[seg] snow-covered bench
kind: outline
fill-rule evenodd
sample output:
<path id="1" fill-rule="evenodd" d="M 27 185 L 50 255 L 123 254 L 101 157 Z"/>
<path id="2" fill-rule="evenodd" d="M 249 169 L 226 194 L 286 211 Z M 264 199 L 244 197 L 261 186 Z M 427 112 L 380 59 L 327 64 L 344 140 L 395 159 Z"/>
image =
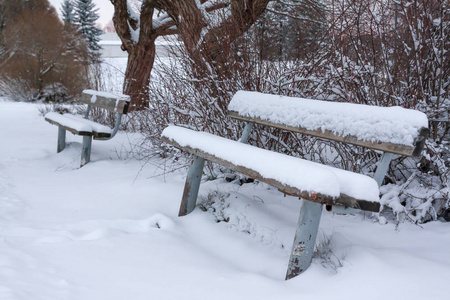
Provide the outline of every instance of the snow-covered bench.
<path id="1" fill-rule="evenodd" d="M 393 154 L 409 156 L 418 156 L 422 150 L 428 133 L 428 121 L 426 115 L 420 112 L 397 107 L 384 108 L 357 104 L 329 102 L 240 91 L 233 98 L 228 107 L 230 117 L 247 122 L 240 140 L 234 141 L 202 132 L 198 132 L 178 126 L 170 126 L 163 131 L 162 140 L 180 149 L 193 154 L 193 160 L 187 176 L 179 216 L 191 213 L 195 206 L 205 159 L 214 162 L 278 188 L 282 192 L 307 200 L 303 202 L 286 277 L 290 279 L 306 270 L 311 262 L 323 204 L 332 209 L 337 208 L 341 211 L 347 208 L 376 212 L 380 209 L 379 188 L 386 173 Z M 377 167 L 374 178 L 262 149 L 246 144 L 254 123 L 265 125 L 295 132 L 362 146 L 383 151 L 383 156 Z"/>
<path id="2" fill-rule="evenodd" d="M 90 159 L 92 139 L 99 140 L 108 140 L 114 137 L 118 131 L 123 114 L 126 114 L 129 106 L 130 97 L 126 95 L 95 91 L 96 90 L 84 90 L 81 97 L 81 101 L 88 105 L 84 117 L 67 113 L 61 114 L 54 112 L 50 112 L 45 115 L 45 120 L 50 123 L 58 126 L 58 132 L 57 153 L 61 152 L 65 148 L 66 130 L 76 135 L 83 136 L 83 141 L 81 157 L 81 167 L 88 163 Z M 116 113 L 115 127 L 113 128 L 88 120 L 91 107 L 96 107 Z"/>

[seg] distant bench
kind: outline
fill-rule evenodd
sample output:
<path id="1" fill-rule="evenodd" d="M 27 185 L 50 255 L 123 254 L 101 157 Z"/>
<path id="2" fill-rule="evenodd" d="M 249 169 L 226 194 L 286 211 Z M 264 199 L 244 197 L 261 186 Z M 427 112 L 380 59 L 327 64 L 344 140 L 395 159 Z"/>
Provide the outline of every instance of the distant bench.
<path id="1" fill-rule="evenodd" d="M 108 140 L 114 137 L 118 131 L 121 123 L 122 115 L 127 113 L 130 101 L 130 97 L 126 95 L 119 95 L 110 93 L 91 90 L 85 90 L 82 94 L 81 101 L 88 105 L 84 117 L 67 113 L 61 114 L 54 112 L 50 112 L 45 115 L 45 120 L 50 123 L 58 126 L 58 132 L 57 153 L 61 152 L 65 148 L 66 130 L 76 135 L 83 136 L 83 141 L 81 157 L 81 167 L 90 162 L 92 139 L 97 140 Z M 116 120 L 113 128 L 88 120 L 92 106 L 116 113 Z"/>
<path id="2" fill-rule="evenodd" d="M 284 193 L 304 199 L 301 210 L 286 277 L 289 279 L 305 271 L 311 264 L 323 203 L 333 210 L 357 209 L 374 212 L 380 211 L 379 189 L 394 153 L 407 156 L 418 156 L 422 150 L 429 131 L 427 117 L 423 113 L 398 107 L 387 108 L 347 103 L 341 103 L 286 97 L 251 92 L 239 91 L 233 98 L 228 107 L 230 117 L 247 122 L 240 141 L 230 140 L 203 132 L 198 132 L 178 126 L 170 126 L 163 131 L 162 136 L 163 141 L 193 155 L 193 160 L 188 172 L 180 209 L 179 217 L 191 213 L 195 207 L 205 159 L 266 183 L 277 188 Z M 262 149 L 246 144 L 254 123 L 278 128 L 294 132 L 352 144 L 383 151 L 382 159 L 378 164 L 374 178 L 278 153 Z"/>

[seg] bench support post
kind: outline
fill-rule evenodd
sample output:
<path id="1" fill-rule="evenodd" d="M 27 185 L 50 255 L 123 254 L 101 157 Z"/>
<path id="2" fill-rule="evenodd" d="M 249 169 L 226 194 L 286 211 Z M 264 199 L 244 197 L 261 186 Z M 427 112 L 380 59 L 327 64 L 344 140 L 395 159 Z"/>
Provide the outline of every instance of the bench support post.
<path id="1" fill-rule="evenodd" d="M 83 140 L 81 158 L 81 163 L 80 167 L 82 167 L 88 163 L 90 162 L 91 149 L 92 141 L 92 137 L 90 136 L 83 136 Z"/>
<path id="2" fill-rule="evenodd" d="M 299 219 L 288 267 L 285 280 L 290 279 L 302 273 L 310 266 L 314 249 L 316 239 L 322 211 L 322 205 L 317 203 L 311 202 L 304 199 L 302 205 L 300 212 Z"/>
<path id="3" fill-rule="evenodd" d="M 57 153 L 58 153 L 64 150 L 65 148 L 66 134 L 66 130 L 62 127 L 58 127 L 58 136 L 57 149 Z"/>
<path id="4" fill-rule="evenodd" d="M 246 124 L 243 131 L 241 138 L 240 137 L 239 142 L 246 144 L 247 143 L 250 136 L 251 131 L 253 127 L 254 123 L 250 122 L 246 122 Z"/>
<path id="5" fill-rule="evenodd" d="M 377 167 L 376 171 L 374 175 L 374 179 L 378 184 L 379 188 L 381 186 L 385 176 L 386 176 L 389 166 L 390 163 L 393 156 L 393 153 L 387 152 L 383 152 L 382 158 L 381 159 L 377 166 Z"/>
<path id="6" fill-rule="evenodd" d="M 199 189 L 204 166 L 205 162 L 205 159 L 200 157 L 196 155 L 192 155 L 192 162 L 187 175 L 186 181 L 179 212 L 179 216 L 184 216 L 192 212 L 195 207 Z"/>
<path id="7" fill-rule="evenodd" d="M 84 116 L 85 119 L 88 119 L 91 108 L 91 105 L 89 104 L 88 103 Z"/>

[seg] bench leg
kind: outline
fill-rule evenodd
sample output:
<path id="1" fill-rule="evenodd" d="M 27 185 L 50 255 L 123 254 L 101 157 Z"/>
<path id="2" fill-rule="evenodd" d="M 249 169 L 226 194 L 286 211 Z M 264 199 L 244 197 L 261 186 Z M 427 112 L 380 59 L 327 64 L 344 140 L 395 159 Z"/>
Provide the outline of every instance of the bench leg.
<path id="1" fill-rule="evenodd" d="M 376 171 L 374 175 L 374 179 L 378 184 L 379 188 L 381 186 L 384 179 L 387 173 L 389 166 L 390 163 L 393 156 L 393 153 L 387 152 L 383 152 L 382 158 L 381 159 L 377 166 L 377 167 Z"/>
<path id="2" fill-rule="evenodd" d="M 205 161 L 205 159 L 195 155 L 192 156 L 192 162 L 187 175 L 186 181 L 179 212 L 179 216 L 184 216 L 192 212 L 195 207 L 199 189 Z"/>
<path id="3" fill-rule="evenodd" d="M 315 243 L 322 211 L 322 205 L 317 203 L 312 202 L 305 200 L 303 200 L 296 232 L 288 267 L 286 275 L 286 280 L 290 279 L 304 272 L 311 264 Z"/>
<path id="4" fill-rule="evenodd" d="M 254 123 L 250 122 L 246 122 L 246 124 L 243 131 L 241 138 L 240 137 L 239 142 L 246 144 L 247 143 L 251 133 L 251 131 L 253 127 Z"/>
<path id="5" fill-rule="evenodd" d="M 83 140 L 81 158 L 81 163 L 80 167 L 82 167 L 88 163 L 90 162 L 91 149 L 92 141 L 92 137 L 90 136 L 83 136 Z"/>
<path id="6" fill-rule="evenodd" d="M 65 149 L 66 131 L 64 128 L 60 127 L 58 127 L 58 135 L 57 150 L 57 154 Z"/>

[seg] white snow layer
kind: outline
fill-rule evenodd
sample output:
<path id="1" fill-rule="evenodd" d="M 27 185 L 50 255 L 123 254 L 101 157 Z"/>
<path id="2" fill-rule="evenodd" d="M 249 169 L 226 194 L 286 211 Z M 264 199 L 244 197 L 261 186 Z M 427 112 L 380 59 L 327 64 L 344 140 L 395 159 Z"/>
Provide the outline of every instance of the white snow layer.
<path id="1" fill-rule="evenodd" d="M 412 146 L 420 128 L 429 126 L 426 115 L 421 112 L 400 107 L 380 107 L 349 103 L 344 103 L 314 100 L 258 93 L 259 92 L 238 91 L 231 100 L 228 109 L 236 112 L 243 116 L 255 118 L 256 117 L 273 122 L 295 127 L 300 127 L 310 130 L 328 130 L 340 136 L 354 136 L 361 140 L 373 142 L 384 142 Z"/>
<path id="2" fill-rule="evenodd" d="M 107 98 L 111 98 L 119 100 L 130 101 L 130 96 L 118 93 L 113 93 L 109 92 L 99 91 L 87 89 L 83 91 L 84 94 L 88 94 L 94 96 L 99 96 Z"/>
<path id="3" fill-rule="evenodd" d="M 54 112 L 50 112 L 45 115 L 45 118 L 49 119 L 62 125 L 63 126 L 71 128 L 79 132 L 83 131 L 84 132 L 93 132 L 110 134 L 112 133 L 112 129 L 108 127 L 103 125 L 83 118 L 82 116 L 69 114 L 61 114 Z"/>
<path id="4" fill-rule="evenodd" d="M 181 146 L 188 146 L 212 154 L 217 157 L 232 163 L 238 166 L 243 166 L 258 172 L 265 178 L 272 178 L 284 184 L 312 193 L 318 193 L 338 198 L 341 193 L 359 199 L 375 202 L 379 202 L 379 191 L 377 183 L 371 178 L 367 176 L 346 171 L 301 159 L 270 151 L 227 139 L 204 132 L 198 132 L 188 129 L 176 126 L 169 126 L 163 131 L 162 136 L 175 141 Z"/>
<path id="5" fill-rule="evenodd" d="M 4 141 L 0 150 L 0 300 L 171 300 L 175 299 L 216 300 L 293 300 L 300 299 L 331 300 L 446 299 L 450 270 L 450 232 L 448 222 L 431 222 L 418 226 L 409 222 L 380 224 L 367 215 L 343 216 L 323 211 L 316 243 L 323 255 L 314 257 L 311 267 L 298 277 L 284 282 L 290 251 L 302 201 L 295 200 L 262 183 L 239 184 L 227 183 L 222 179 L 204 181 L 200 187 L 199 202 L 217 192 L 224 199 L 215 198 L 216 212 L 197 210 L 185 217 L 177 216 L 187 172 L 171 162 L 162 168 L 160 158 L 154 157 L 144 164 L 129 154 L 133 145 L 140 143 L 142 135 L 121 132 L 113 139 L 94 143 L 90 163 L 79 169 L 81 145 L 79 137 L 67 134 L 67 148 L 56 154 L 57 130 L 38 114 L 39 104 L 0 101 L 0 140 Z M 228 222 L 217 222 L 216 215 L 225 217 Z M 342 264 L 331 264 L 333 259 Z"/>

